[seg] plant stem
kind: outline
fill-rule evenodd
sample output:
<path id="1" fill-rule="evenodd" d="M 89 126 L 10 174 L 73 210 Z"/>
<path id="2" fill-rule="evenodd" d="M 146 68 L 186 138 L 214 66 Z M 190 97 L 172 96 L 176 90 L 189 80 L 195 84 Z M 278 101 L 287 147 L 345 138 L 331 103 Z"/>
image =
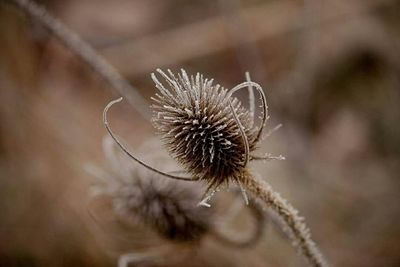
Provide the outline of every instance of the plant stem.
<path id="1" fill-rule="evenodd" d="M 298 248 L 299 252 L 306 258 L 310 266 L 325 267 L 328 265 L 315 243 L 311 238 L 310 232 L 304 222 L 304 219 L 298 215 L 298 211 L 276 192 L 272 188 L 267 182 L 253 176 L 249 176 L 246 180 L 244 184 L 249 192 L 259 199 L 264 204 L 269 208 L 273 210 L 285 224 L 285 230 L 293 241 L 293 245 Z"/>
<path id="2" fill-rule="evenodd" d="M 34 19 L 40 23 L 56 37 L 69 49 L 84 61 L 108 83 L 119 94 L 125 97 L 132 106 L 146 119 L 150 119 L 150 113 L 148 107 L 148 103 L 126 79 L 122 77 L 120 73 L 92 48 L 88 43 L 83 40 L 74 32 L 55 17 L 50 14 L 44 7 L 30 0 L 11 0 L 15 5 L 28 14 Z"/>

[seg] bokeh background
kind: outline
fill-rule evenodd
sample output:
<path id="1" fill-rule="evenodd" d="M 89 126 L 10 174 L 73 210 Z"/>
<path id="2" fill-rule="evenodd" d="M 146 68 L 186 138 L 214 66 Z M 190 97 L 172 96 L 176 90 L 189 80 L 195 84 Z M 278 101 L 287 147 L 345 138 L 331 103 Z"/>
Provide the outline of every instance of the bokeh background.
<path id="1" fill-rule="evenodd" d="M 286 161 L 253 164 L 254 168 L 306 216 L 315 240 L 333 266 L 400 266 L 400 28 L 400 2 L 395 0 L 264 0 L 185 1 L 181 0 L 89 0 L 39 1 L 91 45 L 128 79 L 143 98 L 149 101 L 155 90 L 149 74 L 157 68 L 185 69 L 191 73 L 200 72 L 228 88 L 245 80 L 244 71 L 250 71 L 253 80 L 261 84 L 267 95 L 271 119 L 268 125 L 270 129 L 281 122 L 284 127 L 266 140 L 260 150 L 286 156 Z M 87 214 L 88 190 L 93 178 L 84 169 L 86 163 L 105 164 L 101 143 L 105 131 L 101 122 L 101 113 L 106 103 L 118 95 L 103 80 L 40 25 L 7 1 L 0 1 L 0 266 L 117 266 L 114 245 L 104 243 Z M 208 253 L 198 254 L 200 266 L 302 266 L 290 244 L 273 223 L 269 223 L 261 242 L 253 248 L 240 250 L 213 245 Z M 126 102 L 114 108 L 111 116 L 114 127 L 135 149 L 155 135 L 151 124 L 133 107 Z M 176 264 L 180 266 L 194 266 L 196 261 L 192 259 Z"/>

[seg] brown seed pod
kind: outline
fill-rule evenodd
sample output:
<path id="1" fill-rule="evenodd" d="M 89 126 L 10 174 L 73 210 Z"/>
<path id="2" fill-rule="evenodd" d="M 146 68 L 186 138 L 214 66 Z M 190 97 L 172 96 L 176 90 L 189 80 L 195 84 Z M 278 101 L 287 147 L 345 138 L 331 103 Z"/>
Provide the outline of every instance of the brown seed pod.
<path id="1" fill-rule="evenodd" d="M 157 78 L 153 73 L 152 78 L 160 93 L 153 98 L 155 104 L 151 105 L 154 113 L 153 122 L 156 129 L 162 134 L 162 138 L 170 154 L 196 179 L 205 180 L 211 188 L 215 188 L 221 184 L 231 181 L 241 183 L 246 175 L 246 165 L 249 160 L 249 153 L 254 151 L 259 140 L 263 126 L 266 120 L 267 112 L 265 97 L 259 85 L 252 82 L 247 82 L 239 85 L 229 91 L 218 85 L 213 85 L 213 80 L 206 79 L 200 74 L 189 77 L 183 69 L 176 77 L 172 72 L 168 71 L 169 75 L 160 70 L 157 70 L 168 83 L 168 90 Z M 234 92 L 248 86 L 254 86 L 260 92 L 264 116 L 260 127 L 252 127 L 253 119 L 237 98 L 231 96 Z"/>
<path id="2" fill-rule="evenodd" d="M 200 196 L 198 190 L 194 190 L 193 185 L 182 185 L 181 181 L 166 182 L 163 177 L 146 171 L 148 174 L 138 179 L 136 176 L 136 181 L 131 184 L 122 186 L 114 196 L 114 209 L 122 218 L 136 220 L 139 218 L 145 224 L 150 226 L 163 237 L 172 241 L 198 241 L 208 232 L 211 212 L 197 207 L 197 200 Z"/>
<path id="3" fill-rule="evenodd" d="M 140 179 L 140 185 L 137 184 L 122 188 L 122 192 L 115 197 L 114 201 L 117 212 L 124 213 L 129 216 L 129 214 L 134 214 L 142 219 L 147 225 L 151 225 L 159 234 L 169 240 L 178 241 L 197 241 L 202 238 L 210 226 L 210 212 L 196 206 L 197 200 L 200 196 L 198 190 L 194 190 L 193 185 L 182 185 L 183 182 L 175 181 L 166 183 L 163 178 L 149 173 L 149 176 Z"/>

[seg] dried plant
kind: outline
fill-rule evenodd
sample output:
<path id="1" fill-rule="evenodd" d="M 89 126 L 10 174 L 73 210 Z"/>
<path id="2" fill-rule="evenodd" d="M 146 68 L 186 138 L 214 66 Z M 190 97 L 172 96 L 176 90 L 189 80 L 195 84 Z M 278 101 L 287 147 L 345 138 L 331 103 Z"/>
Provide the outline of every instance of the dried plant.
<path id="1" fill-rule="evenodd" d="M 183 241 L 190 241 L 199 240 L 203 234 L 207 231 L 210 226 L 209 219 L 211 211 L 197 208 L 194 201 L 200 197 L 199 190 L 191 185 L 180 181 L 172 181 L 159 176 L 127 161 L 126 155 L 119 155 L 112 139 L 106 137 L 103 143 L 104 151 L 111 165 L 112 173 L 103 176 L 102 183 L 96 183 L 94 189 L 96 194 L 104 194 L 112 197 L 114 211 L 119 218 L 128 223 L 135 224 L 142 223 L 151 227 L 163 237 L 170 240 Z M 165 159 L 158 158 L 157 160 L 166 162 Z M 168 166 L 165 162 L 163 165 Z"/>
<path id="2" fill-rule="evenodd" d="M 152 106 L 154 111 L 153 124 L 162 136 L 168 150 L 173 157 L 184 166 L 194 179 L 203 180 L 208 183 L 209 189 L 216 188 L 221 184 L 233 181 L 240 184 L 246 174 L 246 165 L 251 158 L 250 153 L 254 151 L 259 140 L 266 120 L 267 110 L 265 95 L 259 85 L 249 82 L 241 84 L 229 91 L 217 85 L 212 85 L 213 80 L 204 79 L 199 73 L 194 77 L 189 78 L 184 70 L 177 78 L 169 71 L 170 77 L 160 70 L 159 72 L 166 80 L 172 89 L 172 93 L 163 86 L 153 73 L 152 78 L 161 94 L 157 94 L 153 99 L 156 103 Z M 255 86 L 261 96 L 263 111 L 263 117 L 260 127 L 251 127 L 253 121 L 246 109 L 242 107 L 237 98 L 231 98 L 234 92 L 250 85 Z"/>
<path id="3" fill-rule="evenodd" d="M 210 206 L 207 202 L 221 184 L 228 184 L 234 182 L 241 186 L 245 197 L 245 188 L 280 216 L 295 244 L 312 266 L 323 266 L 327 265 L 311 238 L 302 218 L 297 215 L 297 211 L 274 191 L 266 182 L 254 176 L 248 169 L 248 161 L 262 159 L 274 159 L 271 155 L 260 156 L 249 154 L 254 152 L 260 139 L 264 125 L 267 119 L 267 108 L 265 98 L 262 89 L 258 84 L 249 81 L 241 84 L 229 91 L 217 85 L 212 85 L 212 80 L 205 80 L 199 75 L 189 78 L 184 71 L 176 78 L 172 73 L 166 74 L 159 71 L 169 84 L 170 90 L 165 88 L 153 74 L 153 79 L 161 94 L 153 98 L 156 102 L 153 108 L 155 115 L 153 122 L 159 132 L 163 135 L 163 139 L 168 150 L 175 159 L 181 163 L 191 177 L 183 177 L 163 172 L 146 164 L 135 157 L 116 139 L 108 125 L 105 115 L 110 106 L 120 100 L 111 102 L 106 108 L 104 114 L 104 122 L 109 132 L 125 152 L 142 165 L 160 175 L 174 179 L 191 181 L 202 180 L 208 184 L 208 196 L 201 201 L 201 205 Z M 140 95 L 129 96 L 136 93 L 134 89 L 121 77 L 119 73 L 106 62 L 86 43 L 40 6 L 29 0 L 12 0 L 16 5 L 41 23 L 93 68 L 115 89 L 122 94 L 128 94 L 130 102 L 143 107 Z M 246 87 L 254 87 L 259 91 L 262 100 L 263 114 L 261 126 L 253 128 L 253 119 L 250 112 L 243 108 L 238 100 L 231 96 L 234 92 Z M 139 112 L 146 109 L 138 108 Z"/>
<path id="4" fill-rule="evenodd" d="M 133 159 L 150 169 L 169 178 L 194 181 L 203 180 L 208 184 L 207 195 L 200 203 L 205 206 L 210 206 L 207 202 L 223 183 L 227 185 L 233 182 L 241 186 L 243 193 L 247 190 L 267 207 L 277 214 L 284 224 L 284 229 L 293 240 L 293 244 L 308 262 L 310 266 L 327 266 L 327 263 L 311 238 L 310 232 L 304 223 L 304 219 L 298 215 L 297 211 L 266 182 L 251 173 L 247 166 L 250 160 L 274 158 L 267 154 L 263 157 L 253 154 L 261 137 L 264 126 L 268 118 L 266 100 L 261 86 L 256 83 L 249 81 L 240 84 L 229 91 L 218 85 L 213 85 L 213 80 L 205 79 L 202 75 L 188 76 L 184 70 L 176 76 L 169 70 L 168 75 L 160 70 L 156 70 L 165 79 L 169 87 L 168 89 L 159 81 L 155 74 L 151 75 L 159 92 L 153 99 L 155 103 L 152 107 L 154 112 L 153 121 L 155 127 L 161 135 L 165 145 L 170 154 L 181 164 L 190 177 L 175 176 L 156 169 L 144 163 L 130 153 L 115 136 L 108 124 L 106 117 L 108 109 L 114 104 L 122 100 L 122 98 L 109 103 L 104 111 L 103 118 L 107 130 L 124 151 Z M 260 126 L 254 126 L 254 119 L 246 109 L 242 107 L 240 101 L 232 96 L 237 90 L 255 87 L 260 94 L 263 112 Z"/>

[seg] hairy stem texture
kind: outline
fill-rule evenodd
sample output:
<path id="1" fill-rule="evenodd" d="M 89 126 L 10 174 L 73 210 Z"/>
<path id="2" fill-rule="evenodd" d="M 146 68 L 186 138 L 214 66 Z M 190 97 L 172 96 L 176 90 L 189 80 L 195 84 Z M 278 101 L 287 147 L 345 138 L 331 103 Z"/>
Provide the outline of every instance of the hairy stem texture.
<path id="1" fill-rule="evenodd" d="M 310 266 L 324 267 L 328 265 L 315 243 L 311 238 L 310 232 L 304 222 L 304 219 L 298 215 L 298 211 L 276 192 L 272 188 L 268 183 L 253 176 L 246 180 L 246 186 L 249 192 L 250 192 L 265 204 L 268 208 L 273 210 L 285 224 L 285 230 L 293 241 L 293 245 L 298 248 L 299 252 L 306 258 Z"/>

